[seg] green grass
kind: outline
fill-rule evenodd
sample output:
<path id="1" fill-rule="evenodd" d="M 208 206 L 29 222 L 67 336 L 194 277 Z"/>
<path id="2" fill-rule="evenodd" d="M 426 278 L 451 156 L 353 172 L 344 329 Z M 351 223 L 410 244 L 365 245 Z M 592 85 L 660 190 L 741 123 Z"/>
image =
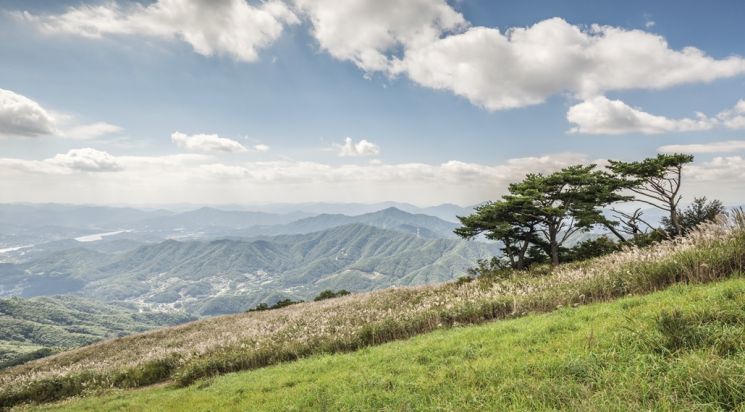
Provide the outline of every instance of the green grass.
<path id="1" fill-rule="evenodd" d="M 350 354 L 318 355 L 294 362 L 202 380 L 188 387 L 163 386 L 134 390 L 117 390 L 40 408 L 46 410 L 94 411 L 109 410 L 145 411 L 224 410 L 497 410 L 745 410 L 745 279 L 739 276 L 733 279 L 705 285 L 676 285 L 662 292 L 574 308 L 563 308 L 551 313 L 433 332 L 410 339 L 367 348 Z"/>
<path id="2" fill-rule="evenodd" d="M 52 357 L 0 371 L 0 409 L 28 402 L 45 403 L 109 388 L 131 388 L 173 382 L 183 386 L 189 386 L 204 379 L 239 371 L 250 370 L 318 355 L 348 352 L 407 338 L 435 330 L 554 311 L 558 309 L 612 300 L 629 295 L 644 295 L 678 284 L 694 284 L 715 282 L 743 272 L 745 265 L 745 215 L 737 214 L 736 219 L 705 226 L 684 238 L 643 249 L 631 249 L 595 259 L 560 266 L 548 271 L 538 269 L 527 272 L 514 272 L 509 279 L 480 278 L 474 281 L 413 288 L 399 288 L 295 305 L 280 309 L 212 318 L 158 331 L 121 338 L 65 352 Z M 659 328 L 694 337 L 702 345 L 704 333 L 686 326 L 692 321 L 679 312 L 660 315 Z M 681 344 L 673 336 L 664 348 L 671 351 Z"/>

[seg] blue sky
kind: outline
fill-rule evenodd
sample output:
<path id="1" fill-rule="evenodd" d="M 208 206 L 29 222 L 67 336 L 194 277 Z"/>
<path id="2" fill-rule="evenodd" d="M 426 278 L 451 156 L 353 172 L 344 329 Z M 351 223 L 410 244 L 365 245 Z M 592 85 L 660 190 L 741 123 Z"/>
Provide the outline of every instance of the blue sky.
<path id="1" fill-rule="evenodd" d="M 422 204 L 449 202 L 467 204 L 497 196 L 506 184 L 528 171 L 546 171 L 574 162 L 611 158 L 636 159 L 675 149 L 696 151 L 690 189 L 735 203 L 743 188 L 745 125 L 740 125 L 739 99 L 745 99 L 745 61 L 735 56 L 745 56 L 745 4 L 738 1 L 699 2 L 687 1 L 461 1 L 421 0 L 386 4 L 389 14 L 375 6 L 386 2 L 355 0 L 351 10 L 335 10 L 331 2 L 304 0 L 261 3 L 227 0 L 213 10 L 215 19 L 248 10 L 249 16 L 234 26 L 211 24 L 203 9 L 194 21 L 174 11 L 182 0 L 153 3 L 0 1 L 0 88 L 9 92 L 5 100 L 27 98 L 47 113 L 53 123 L 25 135 L 1 124 L 24 114 L 0 114 L 0 201 L 25 201 L 166 203 L 171 202 L 362 201 L 399 200 Z M 547 50 L 511 40 L 510 53 L 491 50 L 509 28 L 523 28 L 536 35 L 564 33 L 571 39 Z M 275 24 L 258 33 L 272 38 L 255 47 L 257 55 L 245 58 L 257 34 L 240 32 L 253 23 L 250 12 L 271 4 Z M 372 13 L 379 17 L 374 28 L 395 32 L 385 45 L 364 36 Z M 566 64 L 564 57 L 586 41 L 594 44 Z M 226 149 L 213 139 L 231 139 L 246 150 Z M 612 33 L 642 33 L 642 43 L 622 36 L 611 42 Z M 361 58 L 372 53 L 387 59 L 383 67 Z M 535 67 L 534 56 L 547 52 L 547 68 Z M 187 37 L 206 35 L 207 52 Z M 685 47 L 696 47 L 701 53 L 681 59 Z M 173 140 L 174 132 L 184 133 L 190 144 Z M 470 71 L 456 79 L 450 77 L 457 67 Z M 433 21 L 405 17 L 425 15 L 433 9 Z M 220 44 L 222 33 L 236 41 Z M 653 46 L 658 39 L 668 42 L 664 48 Z M 593 23 L 608 28 L 593 32 Z M 527 53 L 527 60 L 509 57 Z M 557 60 L 566 66 L 549 68 Z M 453 48 L 446 42 L 463 41 Z M 435 26 L 435 33 L 420 34 Z"/>

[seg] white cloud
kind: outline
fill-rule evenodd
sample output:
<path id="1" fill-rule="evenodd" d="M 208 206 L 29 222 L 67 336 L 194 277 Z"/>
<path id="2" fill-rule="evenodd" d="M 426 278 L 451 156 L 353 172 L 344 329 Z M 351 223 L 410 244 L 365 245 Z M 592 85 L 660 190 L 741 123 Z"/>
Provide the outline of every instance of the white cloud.
<path id="1" fill-rule="evenodd" d="M 391 63 L 391 57 L 385 52 L 401 47 L 407 48 L 430 43 L 438 38 L 444 32 L 458 29 L 467 25 L 463 16 L 454 10 L 443 0 L 347 0 L 343 1 L 331 0 L 295 0 L 295 4 L 311 21 L 313 34 L 322 49 L 338 59 L 351 61 L 364 71 L 386 71 Z"/>
<path id="2" fill-rule="evenodd" d="M 732 129 L 745 129 L 745 100 L 740 100 L 733 108 L 721 112 L 715 116 L 708 116 L 702 113 L 696 113 L 696 118 L 671 119 L 666 117 L 648 113 L 638 108 L 634 108 L 619 100 L 611 100 L 603 96 L 598 96 L 572 106 L 567 113 L 567 120 L 576 126 L 569 131 L 573 133 L 596 134 L 620 134 L 633 133 L 652 134 L 711 130 L 718 127 L 724 127 Z"/>
<path id="3" fill-rule="evenodd" d="M 726 141 L 697 144 L 686 144 L 666 145 L 658 148 L 658 152 L 663 153 L 727 153 L 745 150 L 745 140 L 733 140 L 731 141 Z"/>
<path id="4" fill-rule="evenodd" d="M 93 139 L 102 136 L 117 133 L 123 130 L 121 127 L 105 122 L 97 122 L 95 123 L 87 124 L 70 127 L 61 131 L 61 136 L 73 139 L 82 140 Z"/>
<path id="5" fill-rule="evenodd" d="M 124 130 L 118 126 L 103 122 L 99 122 L 88 124 L 76 124 L 72 116 L 62 113 L 57 113 L 46 109 L 30 98 L 20 95 L 9 90 L 0 89 L 0 136 L 27 137 L 36 137 L 50 135 L 73 139 L 90 139 Z"/>
<path id="6" fill-rule="evenodd" d="M 573 133 L 596 134 L 620 134 L 631 133 L 656 134 L 670 132 L 678 132 L 699 131 L 712 129 L 716 125 L 716 121 L 700 113 L 696 119 L 672 119 L 662 116 L 653 115 L 628 105 L 620 100 L 611 100 L 603 96 L 598 96 L 571 107 L 567 114 L 567 120 L 576 126 L 571 129 Z"/>
<path id="7" fill-rule="evenodd" d="M 248 151 L 248 149 L 240 143 L 234 140 L 222 138 L 215 134 L 202 134 L 188 135 L 178 132 L 171 133 L 171 141 L 178 146 L 187 150 L 208 153 L 239 153 Z"/>
<path id="8" fill-rule="evenodd" d="M 16 171 L 37 174 L 47 174 L 51 175 L 60 174 L 69 174 L 77 172 L 113 172 L 123 170 L 123 165 L 113 156 L 105 152 L 90 148 L 72 149 L 65 153 L 58 154 L 50 158 L 42 160 L 34 160 L 14 159 L 4 158 L 0 159 L 0 169 L 14 170 Z"/>
<path id="9" fill-rule="evenodd" d="M 739 100 L 735 106 L 731 109 L 723 111 L 717 115 L 717 119 L 726 127 L 732 129 L 745 129 L 745 100 Z"/>
<path id="10" fill-rule="evenodd" d="M 337 150 L 337 154 L 342 157 L 350 157 L 371 156 L 378 155 L 380 151 L 379 147 L 375 144 L 367 140 L 363 139 L 356 143 L 349 137 L 345 137 L 345 143 L 341 145 L 335 144 L 334 146 Z"/>
<path id="11" fill-rule="evenodd" d="M 389 164 L 378 162 L 372 162 L 365 164 L 348 164 L 335 166 L 314 162 L 291 161 L 248 162 L 235 165 L 228 165 L 211 163 L 203 165 L 198 168 L 201 178 L 238 179 L 245 183 L 286 184 L 321 184 L 325 186 L 341 186 L 349 184 L 362 183 L 375 185 L 418 184 L 423 185 L 422 190 L 436 189 L 438 184 L 457 185 L 468 183 L 478 186 L 484 185 L 504 189 L 506 183 L 522 178 L 527 172 L 543 172 L 555 170 L 570 164 L 586 162 L 586 158 L 580 154 L 570 153 L 560 153 L 552 155 L 511 159 L 500 165 L 486 165 L 453 160 L 440 164 L 411 163 Z"/>
<path id="12" fill-rule="evenodd" d="M 745 73 L 745 59 L 735 56 L 717 60 L 692 47 L 675 50 L 670 48 L 663 37 L 643 31 L 596 25 L 584 28 L 570 24 L 560 18 L 551 18 L 525 28 L 512 28 L 503 33 L 494 28 L 474 27 L 462 33 L 446 36 L 429 43 L 406 49 L 402 58 L 392 64 L 391 73 L 405 74 L 418 84 L 440 90 L 447 90 L 489 110 L 509 109 L 542 103 L 550 96 L 566 92 L 585 99 L 613 90 L 640 89 L 659 89 L 682 84 L 708 82 Z"/>
<path id="13" fill-rule="evenodd" d="M 728 181 L 745 182 L 745 159 L 741 156 L 729 156 L 727 157 L 715 157 L 710 161 L 699 164 L 695 164 L 686 169 L 686 176 L 696 181 L 713 182 Z M 737 201 L 742 202 L 742 197 Z M 736 193 L 742 193 L 741 189 Z"/>
<path id="14" fill-rule="evenodd" d="M 584 156 L 568 153 L 508 160 L 502 164 L 490 165 L 453 161 L 440 164 L 408 163 L 395 164 L 373 163 L 332 165 L 314 162 L 289 161 L 245 162 L 231 164 L 217 163 L 209 156 L 189 154 L 170 156 L 116 156 L 90 149 L 79 149 L 42 160 L 0 159 L 0 202 L 27 201 L 146 203 L 195 202 L 217 203 L 271 201 L 293 202 L 314 201 L 378 201 L 394 199 L 419 203 L 439 203 L 446 202 L 474 203 L 500 195 L 508 183 L 521 178 L 527 173 L 554 170 L 567 165 L 585 161 Z"/>
<path id="15" fill-rule="evenodd" d="M 131 172 L 135 171 L 149 173 L 161 173 L 167 171 L 178 172 L 203 163 L 211 159 L 208 155 L 186 154 L 159 156 L 115 156 L 103 151 L 90 148 L 79 148 L 70 150 L 42 160 L 31 160 L 11 158 L 0 158 L 0 176 L 4 172 L 14 172 L 47 175 L 70 175 L 80 172 Z M 26 190 L 33 189 L 28 186 Z M 147 175 L 141 177 L 147 179 Z"/>
<path id="16" fill-rule="evenodd" d="M 587 163 L 588 159 L 580 154 L 566 153 L 511 159 L 499 164 L 481 164 L 453 160 L 438 164 L 414 163 L 387 164 L 378 162 L 372 163 L 332 165 L 314 162 L 289 161 L 245 162 L 230 164 L 218 163 L 210 156 L 195 154 L 183 154 L 167 156 L 117 156 L 92 149 L 78 149 L 41 160 L 0 158 L 0 202 L 34 201 L 38 202 L 105 203 L 237 203 L 330 201 L 375 202 L 393 199 L 420 204 L 436 204 L 446 202 L 470 204 L 496 198 L 504 192 L 508 184 L 519 180 L 531 172 L 549 172 L 572 164 Z M 703 195 L 731 202 L 742 202 L 738 196 L 745 188 L 745 160 L 742 156 L 716 157 L 709 162 L 695 163 L 685 169 L 685 196 Z"/>
<path id="17" fill-rule="evenodd" d="M 266 152 L 270 150 L 270 146 L 269 146 L 265 144 L 258 144 L 254 146 L 254 150 L 258 151 L 259 152 Z"/>
<path id="18" fill-rule="evenodd" d="M 123 169 L 122 165 L 111 155 L 108 153 L 90 148 L 72 149 L 64 154 L 58 154 L 51 158 L 46 160 L 48 163 L 76 171 L 95 172 L 106 172 L 119 171 Z"/>
<path id="19" fill-rule="evenodd" d="M 56 132 L 55 121 L 52 115 L 36 102 L 24 96 L 15 93 L 9 90 L 0 89 L 0 136 L 4 135 L 11 136 L 36 137 L 51 134 Z"/>
<path id="20" fill-rule="evenodd" d="M 664 37 L 650 32 L 601 25 L 577 26 L 557 17 L 541 21 L 529 27 L 517 27 L 501 30 L 491 27 L 470 27 L 465 18 L 444 0 L 291 0 L 294 10 L 280 0 L 257 3 L 241 0 L 225 0 L 218 2 L 179 0 L 160 0 L 150 4 L 109 2 L 102 5 L 83 5 L 70 8 L 60 15 L 35 15 L 25 12 L 19 16 L 50 32 L 72 33 L 93 38 L 111 35 L 135 35 L 182 39 L 203 55 L 227 55 L 242 61 L 255 61 L 259 49 L 266 47 L 278 38 L 286 25 L 299 23 L 301 18 L 307 19 L 320 48 L 339 60 L 350 61 L 368 74 L 378 72 L 391 76 L 406 76 L 421 86 L 451 92 L 489 110 L 500 110 L 540 104 L 553 95 L 568 93 L 583 100 L 612 91 L 635 89 L 660 89 L 683 84 L 708 82 L 745 73 L 745 59 L 737 56 L 716 59 L 693 47 L 672 50 Z"/>
<path id="21" fill-rule="evenodd" d="M 243 0 L 203 1 L 185 0 L 161 0 L 145 5 L 135 2 L 110 2 L 99 5 L 82 5 L 70 8 L 60 15 L 35 15 L 25 12 L 18 16 L 37 25 L 43 30 L 52 33 L 67 33 L 93 38 L 99 38 L 111 35 L 137 35 L 181 40 L 190 44 L 197 53 L 207 56 L 216 55 L 228 55 L 238 60 L 250 62 L 257 59 L 259 49 L 266 47 L 279 37 L 285 25 L 297 23 L 297 18 L 283 2 L 274 0 L 253 4 Z"/>

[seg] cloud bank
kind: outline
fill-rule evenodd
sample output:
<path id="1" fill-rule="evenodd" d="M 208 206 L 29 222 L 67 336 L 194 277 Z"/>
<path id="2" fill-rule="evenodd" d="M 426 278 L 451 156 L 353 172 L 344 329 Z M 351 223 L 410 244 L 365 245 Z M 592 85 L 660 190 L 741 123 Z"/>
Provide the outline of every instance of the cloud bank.
<path id="1" fill-rule="evenodd" d="M 380 201 L 394 199 L 419 203 L 461 202 L 465 204 L 483 201 L 486 196 L 496 196 L 510 182 L 520 178 L 527 172 L 545 172 L 586 160 L 582 155 L 567 153 L 512 159 L 501 164 L 488 165 L 454 160 L 438 164 L 416 163 L 387 164 L 383 163 L 331 165 L 317 162 L 284 160 L 225 163 L 210 155 L 190 154 L 163 156 L 117 156 L 91 148 L 74 149 L 42 160 L 0 158 L 0 202 L 29 201 L 148 203 L 193 202 L 211 203 L 287 201 L 291 202 L 314 201 Z"/>
<path id="2" fill-rule="evenodd" d="M 160 0 L 148 5 L 118 2 L 72 7 L 57 15 L 36 15 L 25 12 L 16 15 L 47 32 L 72 34 L 94 38 L 109 36 L 145 36 L 186 41 L 202 56 L 225 55 L 249 63 L 258 59 L 258 51 L 277 41 L 285 26 L 307 21 L 312 35 L 322 50 L 339 60 L 352 62 L 367 74 L 380 73 L 386 76 L 404 76 L 423 87 L 450 92 L 490 111 L 516 108 L 539 104 L 552 96 L 566 93 L 584 101 L 611 91 L 635 89 L 661 89 L 684 84 L 702 83 L 745 74 L 745 59 L 737 56 L 717 59 L 694 47 L 671 48 L 664 37 L 648 32 L 604 25 L 578 26 L 557 17 L 544 20 L 527 27 L 500 28 L 469 25 L 464 16 L 443 0 L 350 0 L 341 2 L 329 0 L 301 0 L 252 3 L 242 0 L 207 2 L 183 0 Z"/>
<path id="3" fill-rule="evenodd" d="M 329 201 L 375 202 L 393 199 L 420 204 L 437 204 L 445 202 L 472 204 L 496 198 L 503 193 L 508 184 L 519 180 L 531 172 L 550 172 L 572 164 L 587 163 L 588 157 L 575 153 L 561 153 L 511 159 L 499 164 L 483 164 L 453 160 L 437 164 L 415 163 L 388 164 L 381 162 L 333 165 L 316 162 L 284 160 L 224 163 L 209 155 L 191 154 L 156 156 L 118 156 L 92 148 L 73 149 L 42 160 L 0 158 L 0 202 L 141 203 L 247 203 Z M 738 201 L 734 197 L 743 190 L 742 183 L 745 179 L 745 159 L 741 156 L 729 156 L 694 164 L 686 170 L 687 190 L 728 201 Z"/>

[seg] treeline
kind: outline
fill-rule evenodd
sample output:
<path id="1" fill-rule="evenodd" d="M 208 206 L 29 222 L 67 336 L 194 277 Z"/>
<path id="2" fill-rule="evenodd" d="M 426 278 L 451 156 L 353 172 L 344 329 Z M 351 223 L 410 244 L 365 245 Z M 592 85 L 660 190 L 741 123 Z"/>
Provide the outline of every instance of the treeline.
<path id="1" fill-rule="evenodd" d="M 508 192 L 500 200 L 488 202 L 476 208 L 476 212 L 468 216 L 458 217 L 462 225 L 454 232 L 467 240 L 482 235 L 489 239 L 500 241 L 503 245 L 503 257 L 479 262 L 476 273 L 510 268 L 525 269 L 536 263 L 559 263 L 596 257 L 617 250 L 624 244 L 643 246 L 665 239 L 681 236 L 702 222 L 711 220 L 724 211 L 722 203 L 716 200 L 710 202 L 704 197 L 696 198 L 688 208 L 680 210 L 682 175 L 683 168 L 693 162 L 693 156 L 685 154 L 660 154 L 654 157 L 632 162 L 610 160 L 605 170 L 600 170 L 596 164 L 571 166 L 550 174 L 528 174 L 522 181 L 508 185 Z M 632 212 L 618 210 L 615 206 L 627 202 L 638 202 L 662 210 L 665 215 L 659 227 L 645 220 L 641 207 Z M 598 226 L 607 229 L 609 235 L 578 243 L 572 247 L 566 247 L 576 235 Z"/>

